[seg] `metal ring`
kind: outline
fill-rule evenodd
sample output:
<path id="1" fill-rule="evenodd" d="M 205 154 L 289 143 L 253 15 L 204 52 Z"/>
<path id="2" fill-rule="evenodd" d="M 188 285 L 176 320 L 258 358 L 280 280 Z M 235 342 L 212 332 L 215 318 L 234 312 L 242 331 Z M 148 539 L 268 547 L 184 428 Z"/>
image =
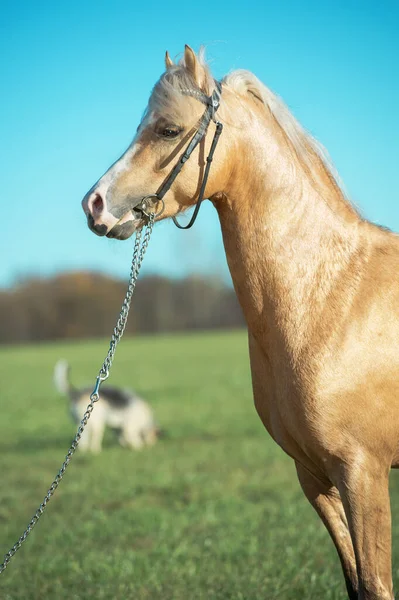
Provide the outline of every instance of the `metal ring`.
<path id="1" fill-rule="evenodd" d="M 157 213 L 152 213 L 154 217 L 155 218 L 156 218 L 163 214 L 163 213 L 165 209 L 165 204 L 164 200 L 159 198 L 156 194 L 151 194 L 144 197 L 141 202 L 137 207 L 148 219 L 150 217 L 150 213 L 149 215 L 148 212 L 147 206 L 143 207 L 142 205 L 146 203 L 147 200 L 152 198 L 156 198 L 157 202 L 153 204 L 156 206 L 159 202 L 162 202 L 162 206 L 161 210 Z"/>
<path id="2" fill-rule="evenodd" d="M 105 380 L 109 377 L 109 370 L 108 368 L 106 369 L 101 368 L 100 372 L 98 376 L 98 381 L 99 379 L 100 383 Z"/>
<path id="3" fill-rule="evenodd" d="M 154 218 L 156 218 L 162 215 L 165 210 L 165 203 L 163 199 L 159 199 L 158 197 L 158 202 L 156 203 L 157 205 L 160 201 L 162 204 L 162 206 L 159 212 L 154 214 Z"/>

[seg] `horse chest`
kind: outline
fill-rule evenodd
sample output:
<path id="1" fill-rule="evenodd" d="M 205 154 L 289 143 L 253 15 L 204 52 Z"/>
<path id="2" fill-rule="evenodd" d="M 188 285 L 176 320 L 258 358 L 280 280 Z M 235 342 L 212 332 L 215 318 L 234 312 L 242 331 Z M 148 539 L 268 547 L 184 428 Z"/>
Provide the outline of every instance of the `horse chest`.
<path id="1" fill-rule="evenodd" d="M 297 449 L 303 433 L 303 419 L 298 410 L 296 403 L 292 402 L 292 395 L 280 391 L 278 388 L 271 385 L 266 392 L 266 385 L 264 393 L 259 393 L 254 384 L 254 398 L 255 406 L 259 416 L 268 432 L 278 445 L 280 445 L 286 453 L 294 457 L 298 454 Z"/>
<path id="2" fill-rule="evenodd" d="M 317 443 L 314 432 L 313 421 L 314 410 L 312 399 L 302 392 L 288 368 L 284 368 L 274 363 L 250 343 L 250 357 L 253 389 L 254 401 L 257 412 L 269 434 L 284 451 L 295 459 L 303 461 L 304 455 L 308 455 L 308 449 L 312 455 L 311 447 Z"/>

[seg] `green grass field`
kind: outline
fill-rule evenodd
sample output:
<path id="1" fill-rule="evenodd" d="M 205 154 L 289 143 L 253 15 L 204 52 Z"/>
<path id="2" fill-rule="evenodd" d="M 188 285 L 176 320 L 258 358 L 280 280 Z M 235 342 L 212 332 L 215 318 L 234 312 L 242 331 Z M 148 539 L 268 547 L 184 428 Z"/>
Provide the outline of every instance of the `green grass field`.
<path id="1" fill-rule="evenodd" d="M 110 382 L 136 388 L 152 404 L 167 436 L 153 448 L 136 453 L 119 447 L 111 432 L 107 433 L 103 454 L 95 456 L 76 454 L 60 486 L 36 528 L 0 578 L 0 598 L 4 600 L 88 599 L 137 600 L 200 599 L 269 600 L 346 599 L 343 581 L 335 551 L 322 525 L 300 491 L 292 461 L 273 443 L 259 421 L 252 403 L 246 336 L 243 332 L 124 339 L 118 349 Z M 2 556 L 21 534 L 62 462 L 74 432 L 65 401 L 52 388 L 52 369 L 57 358 L 66 357 L 72 364 L 72 380 L 78 385 L 92 383 L 108 347 L 107 339 L 99 341 L 0 349 L 0 442 L 1 458 L 0 551 Z M 393 472 L 391 485 L 394 529 L 394 564 L 399 559 L 399 481 Z M 395 584 L 398 588 L 399 572 L 394 567 Z"/>

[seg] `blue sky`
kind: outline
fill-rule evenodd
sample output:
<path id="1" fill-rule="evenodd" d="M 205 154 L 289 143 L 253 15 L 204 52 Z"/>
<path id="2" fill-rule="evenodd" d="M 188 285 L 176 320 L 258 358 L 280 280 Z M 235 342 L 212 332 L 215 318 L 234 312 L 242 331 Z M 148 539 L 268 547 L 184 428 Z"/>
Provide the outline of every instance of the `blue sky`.
<path id="1" fill-rule="evenodd" d="M 399 73 L 397 63 L 399 52 L 399 3 L 395 0 L 370 2 L 366 0 L 242 2 L 219 0 L 215 2 L 137 2 L 120 0 L 51 2 L 2 0 L 0 11 L 0 160 L 2 227 L 0 242 L 0 286 L 8 286 L 21 276 L 50 274 L 71 269 L 92 269 L 127 277 L 133 243 L 99 239 L 88 231 L 80 204 L 83 195 L 131 141 L 153 85 L 162 72 L 165 49 L 176 57 L 187 42 L 195 49 L 205 43 L 216 78 L 235 68 L 247 68 L 283 97 L 299 120 L 327 147 L 353 200 L 368 218 L 399 231 Z M 210 205 L 205 207 L 193 230 L 181 233 L 170 222 L 157 226 L 142 271 L 178 275 L 196 271 L 228 277 L 216 214 Z"/>

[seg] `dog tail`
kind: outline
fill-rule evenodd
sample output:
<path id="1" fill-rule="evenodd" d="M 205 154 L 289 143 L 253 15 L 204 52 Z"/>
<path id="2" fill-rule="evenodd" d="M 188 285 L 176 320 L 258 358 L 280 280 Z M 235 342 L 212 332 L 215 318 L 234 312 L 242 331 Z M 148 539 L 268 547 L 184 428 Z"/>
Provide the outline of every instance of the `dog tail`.
<path id="1" fill-rule="evenodd" d="M 69 364 L 66 360 L 60 359 L 56 364 L 54 369 L 53 378 L 54 383 L 56 388 L 60 394 L 69 396 L 73 393 L 73 388 L 70 382 L 69 378 L 70 368 Z"/>

